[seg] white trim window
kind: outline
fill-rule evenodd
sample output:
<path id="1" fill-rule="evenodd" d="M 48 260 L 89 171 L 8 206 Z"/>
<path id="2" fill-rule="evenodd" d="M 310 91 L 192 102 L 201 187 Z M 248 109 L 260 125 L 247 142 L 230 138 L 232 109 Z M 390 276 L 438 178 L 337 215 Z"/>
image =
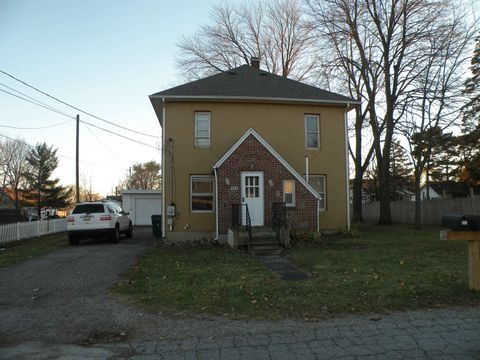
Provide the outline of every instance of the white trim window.
<path id="1" fill-rule="evenodd" d="M 325 210 L 326 208 L 326 176 L 324 175 L 309 175 L 308 183 L 315 189 L 320 196 L 321 197 L 320 202 L 320 210 Z"/>
<path id="2" fill-rule="evenodd" d="M 211 112 L 195 112 L 195 140 L 194 144 L 196 148 L 210 148 L 210 126 Z"/>
<path id="3" fill-rule="evenodd" d="M 305 143 L 307 149 L 319 149 L 320 145 L 319 128 L 319 115 L 307 114 L 305 117 Z"/>
<path id="4" fill-rule="evenodd" d="M 283 201 L 287 207 L 294 207 L 295 205 L 295 180 L 283 180 Z"/>
<path id="5" fill-rule="evenodd" d="M 213 176 L 209 175 L 191 175 L 190 178 L 190 212 L 213 212 L 214 208 L 214 185 Z"/>

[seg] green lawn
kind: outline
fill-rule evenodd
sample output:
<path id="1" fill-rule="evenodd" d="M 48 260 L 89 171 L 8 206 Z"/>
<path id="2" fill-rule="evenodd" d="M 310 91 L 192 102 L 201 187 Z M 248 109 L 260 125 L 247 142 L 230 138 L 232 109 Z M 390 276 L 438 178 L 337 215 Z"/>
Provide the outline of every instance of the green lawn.
<path id="1" fill-rule="evenodd" d="M 282 281 L 251 257 L 236 251 L 221 247 L 152 247 L 136 266 L 127 273 L 125 279 L 114 288 L 116 292 L 128 296 L 133 302 L 156 311 L 221 314 L 229 317 L 266 318 L 277 318 L 288 317 L 313 319 L 341 313 L 374 312 L 454 305 L 480 305 L 480 294 L 468 290 L 467 265 L 467 243 L 439 241 L 439 228 L 417 231 L 405 226 L 380 227 L 376 226 L 365 226 L 360 228 L 361 236 L 353 239 L 334 237 L 325 238 L 319 243 L 294 247 L 287 252 L 287 257 L 305 271 L 311 274 L 312 278 L 301 281 Z"/>
<path id="2" fill-rule="evenodd" d="M 19 242 L 9 243 L 7 248 L 0 248 L 0 268 L 11 266 L 37 256 L 43 255 L 60 248 L 67 246 L 68 242 L 66 232 L 64 233 L 60 233 L 34 238 L 23 240 Z"/>

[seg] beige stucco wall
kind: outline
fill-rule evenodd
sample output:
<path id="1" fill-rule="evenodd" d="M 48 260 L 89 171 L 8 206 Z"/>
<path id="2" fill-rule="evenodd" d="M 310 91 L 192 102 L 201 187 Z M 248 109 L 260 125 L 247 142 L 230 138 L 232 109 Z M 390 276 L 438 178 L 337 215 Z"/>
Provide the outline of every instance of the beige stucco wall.
<path id="1" fill-rule="evenodd" d="M 207 232 L 215 230 L 215 213 L 190 213 L 189 207 L 190 175 L 202 175 L 213 174 L 213 166 L 234 143 L 252 126 L 288 163 L 302 175 L 305 173 L 305 156 L 309 156 L 309 174 L 326 175 L 327 206 L 320 216 L 320 229 L 342 229 L 346 227 L 347 221 L 345 182 L 345 155 L 344 108 L 309 105 L 291 105 L 247 103 L 209 103 L 187 102 L 167 102 L 165 112 L 165 138 L 166 142 L 164 176 L 166 206 L 172 201 L 177 207 L 177 217 L 175 221 L 175 231 Z M 194 149 L 194 115 L 196 111 L 211 111 L 211 149 Z M 320 150 L 305 150 L 304 117 L 306 113 L 320 114 Z M 171 193 L 171 157 L 173 155 L 173 167 L 174 189 Z M 173 139 L 173 153 L 170 153 L 169 138 Z"/>

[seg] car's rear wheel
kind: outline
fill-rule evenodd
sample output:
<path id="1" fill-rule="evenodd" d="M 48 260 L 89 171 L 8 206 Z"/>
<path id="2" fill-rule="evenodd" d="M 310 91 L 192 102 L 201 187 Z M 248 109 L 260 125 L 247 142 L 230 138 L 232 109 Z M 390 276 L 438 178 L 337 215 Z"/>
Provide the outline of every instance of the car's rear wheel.
<path id="1" fill-rule="evenodd" d="M 69 241 L 70 245 L 74 246 L 79 244 L 79 239 L 76 235 L 69 233 L 68 236 Z"/>
<path id="2" fill-rule="evenodd" d="M 133 228 L 132 223 L 129 223 L 129 227 L 126 233 L 126 238 L 132 238 L 133 236 Z"/>
<path id="3" fill-rule="evenodd" d="M 111 238 L 111 242 L 114 243 L 118 243 L 120 240 L 120 232 L 118 223 L 112 231 Z"/>

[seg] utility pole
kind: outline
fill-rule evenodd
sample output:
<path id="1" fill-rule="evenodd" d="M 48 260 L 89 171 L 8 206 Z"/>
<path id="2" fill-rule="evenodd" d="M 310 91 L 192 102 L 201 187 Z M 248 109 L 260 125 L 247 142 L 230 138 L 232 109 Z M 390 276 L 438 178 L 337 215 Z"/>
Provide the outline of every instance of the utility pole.
<path id="1" fill-rule="evenodd" d="M 77 113 L 76 120 L 76 203 L 80 202 L 80 196 L 79 177 L 79 125 L 80 119 L 78 114 Z"/>

